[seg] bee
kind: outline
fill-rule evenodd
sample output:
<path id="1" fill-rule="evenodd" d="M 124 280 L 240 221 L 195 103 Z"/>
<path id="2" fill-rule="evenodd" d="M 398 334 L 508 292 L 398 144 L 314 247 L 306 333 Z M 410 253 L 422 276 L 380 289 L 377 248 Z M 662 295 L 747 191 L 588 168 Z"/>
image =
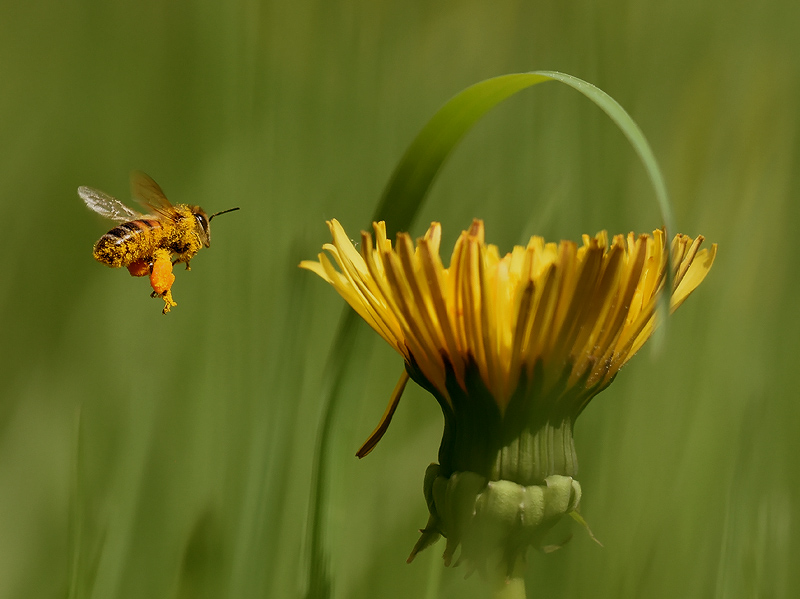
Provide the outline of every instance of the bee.
<path id="1" fill-rule="evenodd" d="M 151 297 L 160 297 L 165 303 L 162 313 L 166 314 L 177 304 L 173 301 L 171 290 L 175 277 L 172 271 L 175 264 L 185 263 L 186 270 L 190 270 L 190 261 L 202 247 L 210 247 L 210 221 L 216 216 L 240 209 L 236 207 L 209 215 L 199 206 L 180 204 L 172 205 L 158 184 L 142 171 L 132 171 L 131 176 L 131 196 L 146 210 L 143 214 L 130 208 L 117 199 L 101 191 L 85 186 L 78 187 L 78 195 L 91 210 L 120 224 L 102 236 L 95 244 L 93 254 L 96 260 L 111 267 L 126 267 L 132 276 L 149 276 L 152 289 Z"/>

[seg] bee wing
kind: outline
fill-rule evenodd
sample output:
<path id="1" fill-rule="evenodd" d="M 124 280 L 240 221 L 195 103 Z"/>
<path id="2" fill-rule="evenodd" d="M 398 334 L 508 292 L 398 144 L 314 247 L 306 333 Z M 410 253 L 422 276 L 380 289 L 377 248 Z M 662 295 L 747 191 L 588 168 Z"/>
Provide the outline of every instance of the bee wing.
<path id="1" fill-rule="evenodd" d="M 126 222 L 142 218 L 144 215 L 130 208 L 115 198 L 99 190 L 84 186 L 78 187 L 78 194 L 88 207 L 95 212 L 111 220 L 118 222 Z"/>
<path id="2" fill-rule="evenodd" d="M 134 200 L 154 214 L 167 218 L 175 220 L 178 216 L 172 204 L 169 202 L 160 186 L 150 177 L 142 171 L 135 170 L 131 172 L 130 178 L 131 186 L 131 193 Z"/>

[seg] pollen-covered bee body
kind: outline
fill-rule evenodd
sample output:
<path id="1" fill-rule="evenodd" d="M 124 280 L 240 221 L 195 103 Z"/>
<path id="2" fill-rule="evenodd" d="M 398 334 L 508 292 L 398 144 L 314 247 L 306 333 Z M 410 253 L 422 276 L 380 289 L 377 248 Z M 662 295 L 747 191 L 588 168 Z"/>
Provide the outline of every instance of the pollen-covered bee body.
<path id="1" fill-rule="evenodd" d="M 93 254 L 96 260 L 109 266 L 114 267 L 128 266 L 136 262 L 146 262 L 165 239 L 164 230 L 159 221 L 152 219 L 139 219 L 124 223 L 114 228 L 100 238 L 95 245 Z"/>
<path id="2" fill-rule="evenodd" d="M 132 195 L 145 209 L 146 213 L 140 213 L 101 191 L 87 187 L 80 187 L 77 192 L 89 208 L 101 215 L 120 223 L 101 237 L 95 245 L 93 254 L 96 260 L 111 267 L 127 267 L 132 276 L 145 276 L 149 274 L 154 296 L 162 298 L 165 303 L 164 314 L 175 304 L 171 295 L 171 288 L 174 278 L 172 271 L 173 264 L 184 262 L 188 270 L 190 261 L 202 247 L 210 247 L 210 222 L 216 215 L 239 209 L 235 208 L 208 216 L 204 210 L 198 206 L 182 204 L 172 205 L 166 198 L 158 184 L 145 174 L 135 170 L 131 176 Z"/>
<path id="3" fill-rule="evenodd" d="M 94 248 L 94 257 L 100 262 L 113 267 L 126 267 L 139 262 L 151 263 L 156 249 L 162 249 L 177 255 L 176 262 L 188 263 L 204 245 L 208 247 L 209 241 L 208 217 L 202 209 L 196 206 L 174 205 L 168 217 L 143 218 L 124 222 L 111 230 L 100 238 Z"/>

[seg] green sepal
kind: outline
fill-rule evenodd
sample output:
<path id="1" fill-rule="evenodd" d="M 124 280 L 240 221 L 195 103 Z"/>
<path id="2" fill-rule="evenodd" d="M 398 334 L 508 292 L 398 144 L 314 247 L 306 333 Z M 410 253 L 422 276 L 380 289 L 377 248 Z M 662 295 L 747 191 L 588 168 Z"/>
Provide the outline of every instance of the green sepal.
<path id="1" fill-rule="evenodd" d="M 470 472 L 456 472 L 447 477 L 436 474 L 440 471 L 435 463 L 427 469 L 424 490 L 430 513 L 429 520 L 411 554 L 409 561 L 420 551 L 434 542 L 440 535 L 448 539 L 443 556 L 446 566 L 451 564 L 460 546 L 461 552 L 458 562 L 466 560 L 471 568 L 484 569 L 489 565 L 503 564 L 510 569 L 531 545 L 540 548 L 543 534 L 565 515 L 575 512 L 581 500 L 581 486 L 573 477 L 552 474 L 540 485 L 523 485 L 507 480 L 491 481 L 480 475 Z"/>

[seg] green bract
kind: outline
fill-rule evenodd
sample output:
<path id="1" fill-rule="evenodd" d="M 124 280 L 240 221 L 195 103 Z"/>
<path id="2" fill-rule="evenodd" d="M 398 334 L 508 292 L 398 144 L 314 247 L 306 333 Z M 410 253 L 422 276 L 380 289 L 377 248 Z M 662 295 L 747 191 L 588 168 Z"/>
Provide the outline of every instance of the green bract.
<path id="1" fill-rule="evenodd" d="M 430 512 L 429 520 L 408 561 L 413 560 L 417 553 L 434 542 L 442 535 L 447 539 L 444 557 L 445 565 L 450 564 L 458 547 L 462 546 L 460 559 L 469 562 L 470 567 L 485 570 L 500 560 L 510 576 L 518 558 L 523 557 L 529 546 L 539 544 L 542 536 L 564 516 L 577 510 L 581 496 L 581 485 L 570 476 L 549 475 L 541 485 L 522 485 L 506 480 L 491 480 L 472 472 L 457 472 L 442 477 L 439 464 L 430 464 L 425 475 L 424 493 Z"/>

